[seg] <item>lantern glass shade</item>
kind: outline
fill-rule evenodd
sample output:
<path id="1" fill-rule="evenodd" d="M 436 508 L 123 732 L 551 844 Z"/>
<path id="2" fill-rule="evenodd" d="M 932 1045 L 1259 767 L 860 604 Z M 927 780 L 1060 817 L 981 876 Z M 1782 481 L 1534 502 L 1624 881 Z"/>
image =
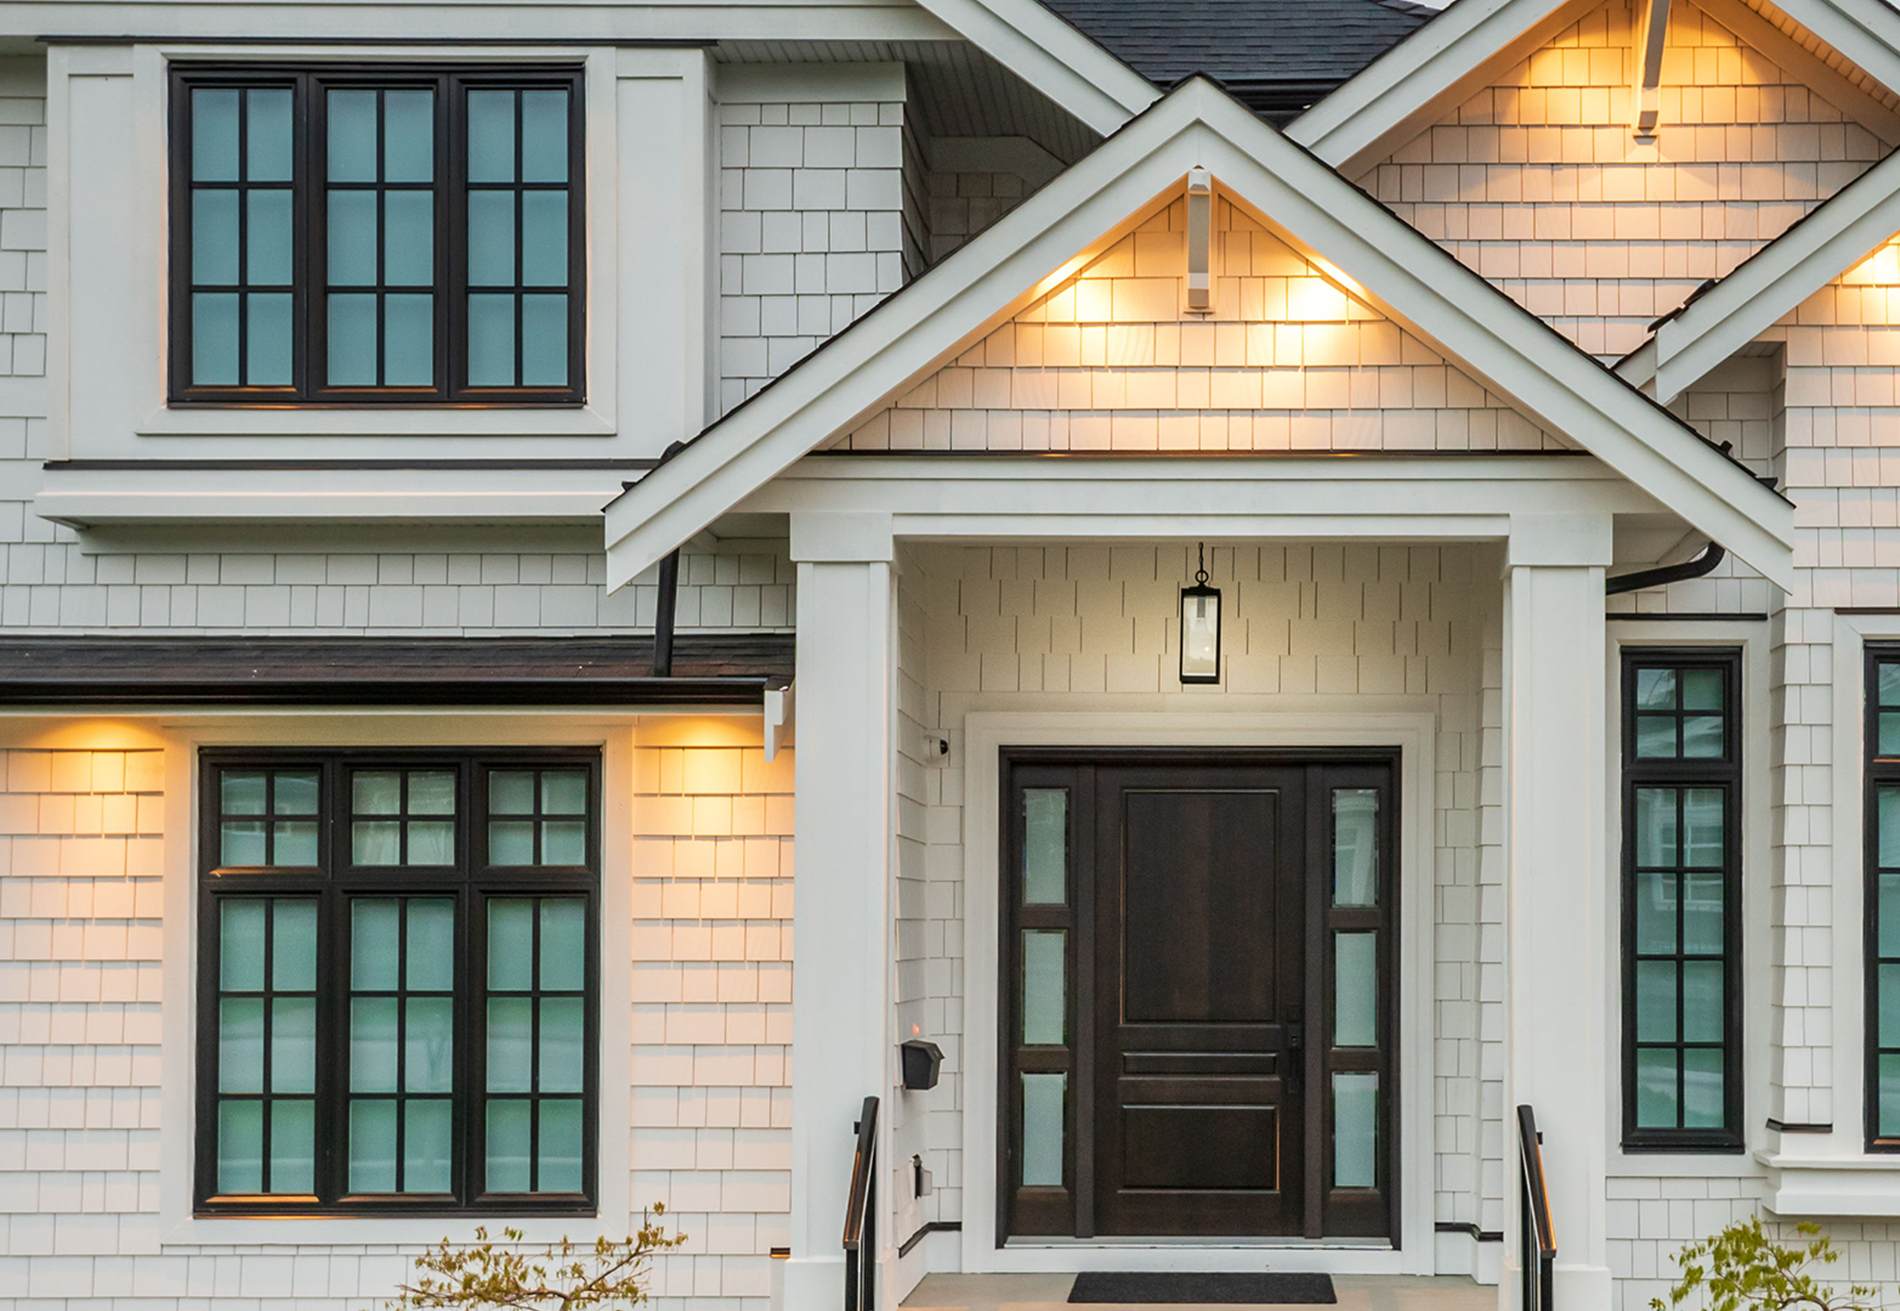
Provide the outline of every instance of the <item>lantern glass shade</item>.
<path id="1" fill-rule="evenodd" d="M 1220 675 L 1220 590 L 1203 585 L 1184 587 L 1181 593 L 1181 646 L 1180 679 L 1182 683 L 1218 683 Z"/>

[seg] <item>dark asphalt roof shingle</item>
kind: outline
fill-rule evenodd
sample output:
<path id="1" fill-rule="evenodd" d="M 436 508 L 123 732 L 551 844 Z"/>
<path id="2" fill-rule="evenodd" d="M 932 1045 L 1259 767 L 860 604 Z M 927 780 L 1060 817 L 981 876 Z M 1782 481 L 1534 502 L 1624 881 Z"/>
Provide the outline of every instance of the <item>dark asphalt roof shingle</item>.
<path id="1" fill-rule="evenodd" d="M 1276 122 L 1288 119 L 1342 83 L 1439 12 L 1407 0 L 1041 0 L 1054 12 L 1163 89 L 1197 72 L 1217 79 L 1239 100 Z"/>

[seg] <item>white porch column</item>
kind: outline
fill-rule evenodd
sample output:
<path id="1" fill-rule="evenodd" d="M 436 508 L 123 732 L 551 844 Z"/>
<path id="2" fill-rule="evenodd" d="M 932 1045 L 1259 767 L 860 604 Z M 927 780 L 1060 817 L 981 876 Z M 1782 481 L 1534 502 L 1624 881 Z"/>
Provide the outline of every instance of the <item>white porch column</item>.
<path id="1" fill-rule="evenodd" d="M 890 1101 L 888 1020 L 892 653 L 892 537 L 888 514 L 794 514 L 790 550 L 797 567 L 797 704 L 793 991 L 791 1259 L 783 1270 L 782 1306 L 789 1311 L 842 1311 L 844 1279 L 841 1237 L 854 1149 L 852 1126 L 867 1095 Z M 881 1114 L 888 1139 L 888 1104 Z"/>
<path id="2" fill-rule="evenodd" d="M 1557 1252 L 1554 1298 L 1563 1311 L 1608 1311 L 1612 1286 L 1607 1260 L 1605 1178 L 1612 1090 L 1619 1073 L 1613 1042 L 1611 970 L 1617 945 L 1613 915 L 1613 850 L 1607 841 L 1604 579 L 1612 551 L 1609 515 L 1513 516 L 1506 579 L 1505 681 L 1509 865 L 1507 882 L 1508 1068 L 1506 1087 L 1507 1251 L 1517 1257 L 1519 1165 L 1515 1106 L 1531 1104 L 1545 1139 L 1543 1152 Z M 1506 1308 L 1518 1305 L 1520 1266 L 1509 1260 L 1500 1299 Z"/>

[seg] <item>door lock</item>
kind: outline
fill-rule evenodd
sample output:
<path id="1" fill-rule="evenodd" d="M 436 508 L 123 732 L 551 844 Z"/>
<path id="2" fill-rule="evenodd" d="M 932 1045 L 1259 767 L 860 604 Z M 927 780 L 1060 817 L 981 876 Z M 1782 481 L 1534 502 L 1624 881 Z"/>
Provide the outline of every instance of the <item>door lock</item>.
<path id="1" fill-rule="evenodd" d="M 1289 1096 L 1299 1096 L 1303 1088 L 1303 1024 L 1294 1020 L 1285 1025 L 1287 1067 L 1282 1086 Z"/>

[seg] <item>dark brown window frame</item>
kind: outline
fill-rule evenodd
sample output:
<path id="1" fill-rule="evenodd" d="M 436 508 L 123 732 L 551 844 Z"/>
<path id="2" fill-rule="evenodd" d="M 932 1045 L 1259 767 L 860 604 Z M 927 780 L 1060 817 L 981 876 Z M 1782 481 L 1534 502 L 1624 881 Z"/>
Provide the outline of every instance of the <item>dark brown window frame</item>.
<path id="1" fill-rule="evenodd" d="M 1880 875 L 1878 794 L 1882 785 L 1900 786 L 1900 757 L 1880 755 L 1878 670 L 1882 664 L 1900 663 L 1900 644 L 1866 642 L 1863 655 L 1863 720 L 1865 741 L 1863 779 L 1863 987 L 1864 991 L 1863 1124 L 1865 1147 L 1869 1153 L 1900 1153 L 1900 1137 L 1881 1136 L 1879 1120 L 1880 1007 L 1879 986 Z"/>
<path id="2" fill-rule="evenodd" d="M 586 268 L 585 90 L 582 67 L 571 63 L 524 66 L 345 63 L 180 63 L 172 66 L 169 103 L 169 403 L 173 408 L 434 406 L 439 408 L 576 407 L 586 402 Z M 434 197 L 434 386 L 328 387 L 318 385 L 325 333 L 326 239 L 323 90 L 330 87 L 433 88 L 437 94 Z M 569 89 L 567 383 L 559 387 L 472 387 L 468 385 L 466 96 L 467 89 Z M 195 88 L 243 88 L 288 87 L 293 91 L 292 272 L 292 383 L 287 386 L 197 386 L 192 383 L 191 91 Z M 518 268 L 522 235 L 517 223 L 515 239 Z"/>
<path id="3" fill-rule="evenodd" d="M 1745 1096 L 1743 973 L 1743 873 L 1742 826 L 1745 729 L 1742 692 L 1742 654 L 1739 647 L 1629 645 L 1621 648 L 1619 716 L 1622 742 L 1619 882 L 1621 909 L 1620 973 L 1622 1148 L 1627 1153 L 1678 1153 L 1735 1154 L 1746 1150 L 1743 1128 Z M 1639 786 L 1708 787 L 1725 791 L 1723 956 L 1724 972 L 1724 1124 L 1719 1127 L 1639 1127 L 1637 1120 L 1637 1054 L 1636 791 Z M 1636 672 L 1638 668 L 1721 669 L 1724 679 L 1724 755 L 1720 758 L 1640 758 L 1636 756 Z M 1682 1001 L 1678 984 L 1678 1036 Z M 1676 710 L 1680 743 L 1682 709 Z"/>
<path id="4" fill-rule="evenodd" d="M 197 1215 L 524 1215 L 593 1216 L 598 1198 L 600 1034 L 600 947 L 601 757 L 595 750 L 523 748 L 384 750 L 219 749 L 202 751 L 199 764 L 198 944 L 196 953 L 194 1207 Z M 219 909 L 225 900 L 304 897 L 317 901 L 317 960 L 347 960 L 350 898 L 364 893 L 389 897 L 450 896 L 457 902 L 456 933 L 451 1195 L 347 1194 L 349 970 L 319 970 L 316 998 L 315 1195 L 222 1195 L 217 1192 Z M 580 897 L 585 903 L 581 1191 L 573 1194 L 487 1193 L 481 1190 L 484 1139 L 474 1124 L 486 1087 L 484 1026 L 479 1003 L 485 992 L 485 935 L 476 930 L 486 899 L 548 896 Z M 350 867 L 342 853 L 348 849 L 347 770 L 452 767 L 458 775 L 454 865 Z M 586 866 L 486 866 L 487 789 L 479 785 L 488 771 L 550 767 L 579 768 L 588 772 Z M 219 867 L 219 773 L 233 767 L 320 772 L 317 868 Z"/>

